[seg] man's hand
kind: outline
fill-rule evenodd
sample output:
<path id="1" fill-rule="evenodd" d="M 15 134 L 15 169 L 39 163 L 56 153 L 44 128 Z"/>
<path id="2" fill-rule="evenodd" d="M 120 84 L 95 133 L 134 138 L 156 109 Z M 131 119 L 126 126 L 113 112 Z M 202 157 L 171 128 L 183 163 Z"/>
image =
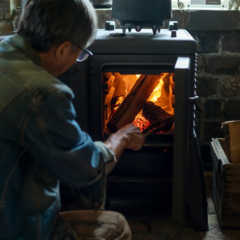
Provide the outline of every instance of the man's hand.
<path id="1" fill-rule="evenodd" d="M 125 149 L 130 149 L 135 151 L 140 150 L 143 145 L 145 140 L 145 136 L 141 133 L 139 129 L 132 124 L 127 124 L 127 125 L 123 127 L 116 132 L 110 135 L 106 141 L 104 143 L 114 154 L 115 152 L 116 160 L 114 162 L 107 164 L 106 169 L 107 174 L 109 174 L 117 163 L 117 161 Z"/>
<path id="2" fill-rule="evenodd" d="M 144 143 L 145 137 L 143 134 L 141 134 L 140 130 L 132 124 L 127 124 L 127 125 L 123 127 L 116 132 L 110 135 L 108 139 L 107 139 L 105 143 L 115 154 L 118 159 L 122 153 L 124 149 L 129 149 L 137 151 L 138 150 L 142 147 Z"/>
<path id="3" fill-rule="evenodd" d="M 127 124 L 127 125 L 123 127 L 116 132 L 116 134 L 122 135 L 126 142 L 126 149 L 130 149 L 136 151 L 141 149 L 143 145 L 145 140 L 145 136 L 140 132 L 139 128 L 136 127 L 132 124 Z"/>

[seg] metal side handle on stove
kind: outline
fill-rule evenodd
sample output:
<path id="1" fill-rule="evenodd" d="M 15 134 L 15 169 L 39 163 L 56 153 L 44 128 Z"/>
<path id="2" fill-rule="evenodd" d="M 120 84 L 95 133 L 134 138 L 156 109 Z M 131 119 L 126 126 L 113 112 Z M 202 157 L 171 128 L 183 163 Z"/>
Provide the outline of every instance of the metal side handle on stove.
<path id="1" fill-rule="evenodd" d="M 193 96 L 188 98 L 188 99 L 190 102 L 191 103 L 195 103 L 199 100 L 199 96 L 197 95 Z"/>

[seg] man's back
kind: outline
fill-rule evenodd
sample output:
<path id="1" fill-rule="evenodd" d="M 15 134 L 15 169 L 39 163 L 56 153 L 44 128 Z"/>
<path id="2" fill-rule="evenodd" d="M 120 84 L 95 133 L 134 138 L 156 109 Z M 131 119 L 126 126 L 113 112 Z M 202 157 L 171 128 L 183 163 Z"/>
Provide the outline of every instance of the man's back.
<path id="1" fill-rule="evenodd" d="M 46 168 L 37 166 L 32 157 L 24 152 L 28 152 L 27 148 L 33 148 L 28 143 L 24 141 L 25 128 L 29 128 L 28 123 L 38 116 L 38 108 L 44 95 L 68 94 L 71 96 L 71 91 L 41 68 L 33 63 L 31 58 L 27 57 L 28 52 L 23 52 L 17 47 L 23 47 L 24 44 L 22 38 L 16 35 L 7 40 L 0 43 L 0 145 L 0 230 L 0 239 L 12 239 L 17 237 L 21 231 L 29 234 L 24 239 L 35 239 L 37 232 L 44 232 L 44 235 L 47 239 L 47 234 L 51 231 L 48 228 L 54 220 L 56 213 L 60 208 L 58 184 L 56 178 L 49 174 Z M 42 193 L 43 189 L 35 182 L 45 185 L 48 189 L 48 194 L 42 198 Z M 33 128 L 30 130 L 33 134 L 37 130 Z M 38 178 L 37 182 L 31 178 Z M 44 219 L 44 222 L 40 222 Z"/>

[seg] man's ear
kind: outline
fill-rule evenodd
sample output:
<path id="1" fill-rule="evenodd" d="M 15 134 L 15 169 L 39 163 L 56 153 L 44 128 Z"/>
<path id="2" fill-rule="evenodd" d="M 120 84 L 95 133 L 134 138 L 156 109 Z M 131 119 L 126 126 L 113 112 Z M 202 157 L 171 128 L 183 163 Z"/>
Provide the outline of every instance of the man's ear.
<path id="1" fill-rule="evenodd" d="M 65 60 L 66 57 L 70 55 L 69 54 L 72 49 L 72 44 L 68 41 L 66 41 L 62 43 L 56 47 L 55 56 L 56 54 L 56 59 L 58 62 L 62 62 L 60 61 Z"/>

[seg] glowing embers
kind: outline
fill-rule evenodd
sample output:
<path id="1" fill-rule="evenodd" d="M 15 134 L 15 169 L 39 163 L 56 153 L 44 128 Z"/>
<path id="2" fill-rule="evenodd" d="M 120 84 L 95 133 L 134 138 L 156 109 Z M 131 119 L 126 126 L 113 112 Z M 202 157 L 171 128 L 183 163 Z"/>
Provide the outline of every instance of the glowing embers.
<path id="1" fill-rule="evenodd" d="M 149 132 L 157 134 L 169 134 L 173 132 L 174 128 L 174 106 L 175 102 L 173 73 L 164 73 L 151 75 L 141 74 L 122 74 L 115 72 L 104 73 L 104 78 L 107 88 L 104 103 L 104 128 L 105 134 L 116 130 L 128 123 L 132 122 L 136 126 L 140 128 L 142 132 Z"/>

